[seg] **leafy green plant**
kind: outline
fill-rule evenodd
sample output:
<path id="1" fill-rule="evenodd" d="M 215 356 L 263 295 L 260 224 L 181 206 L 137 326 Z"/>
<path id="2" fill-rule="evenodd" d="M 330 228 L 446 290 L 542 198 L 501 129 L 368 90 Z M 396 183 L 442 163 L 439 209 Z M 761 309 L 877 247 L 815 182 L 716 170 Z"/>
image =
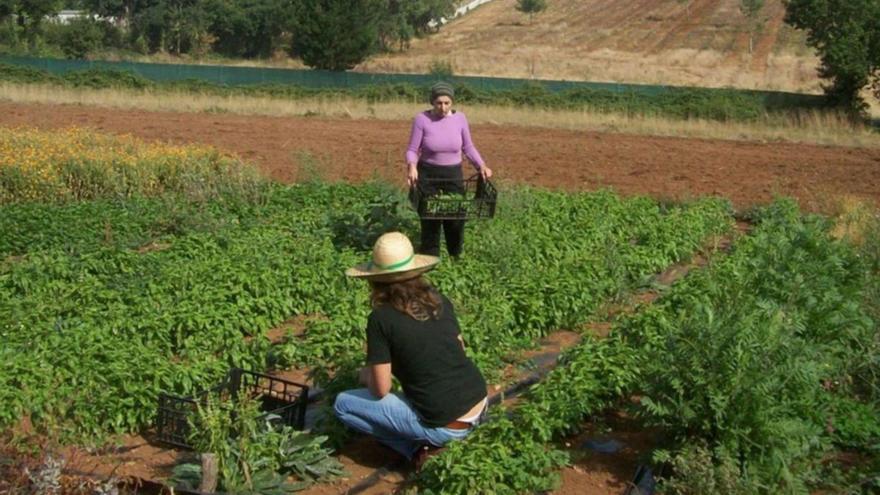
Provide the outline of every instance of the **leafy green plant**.
<path id="1" fill-rule="evenodd" d="M 315 437 L 275 423 L 276 418 L 269 417 L 262 421 L 258 402 L 251 397 L 241 395 L 228 403 L 209 401 L 204 405 L 199 404 L 198 413 L 191 423 L 191 441 L 197 451 L 211 453 L 216 456 L 218 464 L 218 482 L 222 489 L 232 493 L 240 493 L 266 495 L 280 495 L 300 490 L 319 480 L 325 480 L 343 474 L 341 464 L 331 456 L 331 450 L 323 446 L 326 437 Z M 176 467 L 174 481 L 185 487 L 194 487 L 196 480 L 201 480 L 201 467 L 189 463 Z M 297 482 L 291 483 L 285 479 L 291 475 Z"/>
<path id="2" fill-rule="evenodd" d="M 479 426 L 475 432 L 460 442 L 452 442 L 446 451 L 428 461 L 419 476 L 419 487 L 427 493 L 461 494 L 476 493 L 523 493 L 552 489 L 559 480 L 555 469 L 568 464 L 568 455 L 551 446 L 550 442 L 571 431 L 588 415 L 600 411 L 623 395 L 632 385 L 636 377 L 633 358 L 628 348 L 617 338 L 600 341 L 589 339 L 563 354 L 557 367 L 541 382 L 530 389 L 524 402 L 509 414 L 496 412 L 489 424 Z"/>
<path id="3" fill-rule="evenodd" d="M 428 69 L 428 73 L 436 79 L 448 79 L 452 77 L 454 73 L 452 62 L 447 59 L 435 59 L 430 62 Z"/>
<path id="4" fill-rule="evenodd" d="M 852 378 L 877 358 L 875 326 L 860 304 L 870 280 L 865 271 L 865 262 L 850 246 L 831 237 L 827 219 L 801 214 L 794 203 L 782 200 L 754 213 L 758 225 L 750 235 L 739 240 L 731 254 L 679 283 L 648 311 L 623 319 L 620 329 L 641 357 L 638 413 L 648 422 L 666 431 L 671 451 L 684 452 L 692 442 L 701 442 L 715 455 L 721 452 L 733 459 L 744 487 L 760 487 L 759 493 L 804 493 L 816 482 L 823 458 L 834 445 L 870 447 L 878 422 L 869 405 L 845 398 L 857 391 Z M 675 476 L 686 480 L 719 474 L 714 470 L 686 473 L 680 469 Z M 727 470 L 719 456 L 713 469 Z M 841 431 L 834 435 L 835 424 L 841 424 Z"/>
<path id="5" fill-rule="evenodd" d="M 655 453 L 654 458 L 655 462 L 667 464 L 674 475 L 662 479 L 660 483 L 660 492 L 665 494 L 684 495 L 701 495 L 711 493 L 734 495 L 748 495 L 761 493 L 761 486 L 741 476 L 737 459 L 719 447 L 713 452 L 703 443 L 699 442 L 693 445 L 688 445 L 673 453 L 661 451 Z"/>
<path id="6" fill-rule="evenodd" d="M 366 213 L 347 212 L 334 215 L 330 222 L 333 233 L 333 242 L 338 249 L 347 247 L 361 251 L 370 250 L 378 237 L 387 232 L 393 231 L 414 232 L 416 227 L 415 217 L 406 205 L 406 201 L 399 192 L 388 188 L 381 188 L 378 195 L 366 205 Z"/>
<path id="7" fill-rule="evenodd" d="M 568 463 L 568 457 L 566 453 L 548 446 L 535 438 L 528 432 L 521 432 L 514 422 L 500 415 L 489 423 L 481 426 L 464 440 L 448 444 L 446 452 L 428 459 L 418 477 L 419 493 L 432 494 L 464 494 L 481 493 L 512 494 L 551 490 L 558 486 L 559 478 L 556 469 Z"/>

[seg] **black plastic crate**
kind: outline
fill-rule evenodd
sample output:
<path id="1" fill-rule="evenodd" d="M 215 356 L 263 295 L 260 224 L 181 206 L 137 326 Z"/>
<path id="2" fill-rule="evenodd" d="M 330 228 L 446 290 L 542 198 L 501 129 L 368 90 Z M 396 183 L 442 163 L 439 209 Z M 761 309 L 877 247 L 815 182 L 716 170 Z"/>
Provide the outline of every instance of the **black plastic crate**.
<path id="1" fill-rule="evenodd" d="M 475 175 L 460 182 L 454 179 L 438 179 L 420 178 L 410 190 L 410 201 L 421 219 L 432 220 L 490 218 L 494 216 L 497 202 L 497 190 L 491 182 L 483 179 L 480 175 Z"/>
<path id="2" fill-rule="evenodd" d="M 216 400 L 229 400 L 244 392 L 258 400 L 264 413 L 261 418 L 272 415 L 275 421 L 302 431 L 305 424 L 305 416 L 309 390 L 308 386 L 263 374 L 236 368 L 229 371 L 221 384 L 196 394 L 192 397 L 183 397 L 160 393 L 158 401 L 158 411 L 155 424 L 156 428 L 156 441 L 187 449 L 193 448 L 188 441 L 190 430 L 189 417 L 196 412 L 199 404 L 205 405 L 211 396 Z"/>

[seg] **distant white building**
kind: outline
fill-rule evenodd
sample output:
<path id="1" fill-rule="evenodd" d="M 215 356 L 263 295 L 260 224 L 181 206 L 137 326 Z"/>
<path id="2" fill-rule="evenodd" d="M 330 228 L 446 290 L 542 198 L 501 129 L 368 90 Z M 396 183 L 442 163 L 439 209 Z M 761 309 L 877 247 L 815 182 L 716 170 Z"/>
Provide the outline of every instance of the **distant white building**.
<path id="1" fill-rule="evenodd" d="M 493 0 L 472 0 L 459 6 L 453 14 L 452 18 L 458 17 L 467 13 L 471 10 L 483 4 L 484 4 L 489 2 Z M 444 17 L 443 17 L 438 20 L 433 20 L 428 23 L 429 27 L 434 28 L 438 26 L 446 23 L 450 20 Z"/>
<path id="2" fill-rule="evenodd" d="M 96 20 L 102 20 L 111 22 L 118 25 L 118 19 L 98 16 L 97 14 L 89 14 L 89 12 L 84 10 L 60 10 L 57 14 L 45 16 L 46 21 L 58 24 L 69 24 L 73 19 L 89 18 Z"/>
<path id="3" fill-rule="evenodd" d="M 61 10 L 55 15 L 50 15 L 46 17 L 47 21 L 56 23 L 61 24 L 68 24 L 71 20 L 75 19 L 88 17 L 88 12 L 81 10 Z"/>

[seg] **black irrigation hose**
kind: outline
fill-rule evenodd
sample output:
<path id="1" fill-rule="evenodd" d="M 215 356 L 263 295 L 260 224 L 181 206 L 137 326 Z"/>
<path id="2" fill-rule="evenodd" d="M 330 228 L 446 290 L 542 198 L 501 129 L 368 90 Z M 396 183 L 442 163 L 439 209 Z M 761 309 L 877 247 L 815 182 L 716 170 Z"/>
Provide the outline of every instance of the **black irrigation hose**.
<path id="1" fill-rule="evenodd" d="M 520 394 L 532 385 L 538 382 L 547 374 L 555 368 L 561 351 L 552 351 L 534 356 L 530 360 L 536 365 L 538 369 L 510 386 L 502 392 L 492 395 L 489 399 L 489 405 L 496 405 L 500 403 L 505 399 L 515 397 Z"/>

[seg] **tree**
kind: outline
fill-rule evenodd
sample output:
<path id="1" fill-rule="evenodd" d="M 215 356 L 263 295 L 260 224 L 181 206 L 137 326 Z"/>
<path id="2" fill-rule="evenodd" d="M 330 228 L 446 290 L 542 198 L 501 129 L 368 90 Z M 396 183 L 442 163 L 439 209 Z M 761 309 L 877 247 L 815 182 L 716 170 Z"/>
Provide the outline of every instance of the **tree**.
<path id="1" fill-rule="evenodd" d="M 12 15 L 16 11 L 17 1 L 13 0 L 0 0 L 0 21 L 4 21 L 8 17 Z"/>
<path id="2" fill-rule="evenodd" d="M 172 38 L 170 47 L 176 55 L 180 56 L 185 46 L 188 51 L 200 46 L 202 38 L 206 31 L 206 15 L 199 0 L 168 0 L 164 3 L 165 11 L 165 28 Z"/>
<path id="3" fill-rule="evenodd" d="M 227 56 L 246 57 L 270 57 L 281 45 L 282 35 L 290 29 L 292 2 L 285 0 L 206 0 L 205 12 L 208 12 L 209 24 L 208 30 L 216 39 L 213 46 L 215 50 Z"/>
<path id="4" fill-rule="evenodd" d="M 755 33 L 761 23 L 758 17 L 759 14 L 764 5 L 764 0 L 741 0 L 740 5 L 740 9 L 747 19 L 748 23 L 749 37 L 749 54 L 752 54 L 753 50 L 754 33 Z"/>
<path id="5" fill-rule="evenodd" d="M 202 0 L 140 0 L 137 10 L 133 14 L 131 35 L 133 39 L 142 38 L 148 51 L 170 51 L 178 55 L 201 48 L 207 31 L 207 17 Z"/>
<path id="6" fill-rule="evenodd" d="M 528 14 L 530 23 L 532 23 L 533 15 L 541 12 L 545 10 L 547 6 L 546 4 L 546 0 L 517 0 L 516 9 L 521 12 Z"/>
<path id="7" fill-rule="evenodd" d="M 431 32 L 435 32 L 440 29 L 441 24 L 437 21 L 442 18 L 449 18 L 455 13 L 457 5 L 461 2 L 457 0 L 399 0 L 410 4 L 409 12 L 407 16 L 407 22 L 414 30 L 416 35 L 419 36 Z"/>
<path id="8" fill-rule="evenodd" d="M 32 48 L 40 37 L 42 29 L 42 21 L 47 16 L 57 14 L 61 7 L 61 0 L 19 0 L 18 5 L 19 22 L 25 29 L 25 34 Z"/>
<path id="9" fill-rule="evenodd" d="M 378 45 L 379 33 L 378 22 L 383 12 L 383 2 L 379 0 L 301 0 L 295 10 L 293 21 L 294 34 L 293 47 L 294 53 L 302 57 L 304 63 L 312 68 L 339 71 L 351 69 L 375 51 Z"/>
<path id="10" fill-rule="evenodd" d="M 98 22 L 88 17 L 73 18 L 61 33 L 60 38 L 61 49 L 68 58 L 75 59 L 80 59 L 85 58 L 88 54 L 101 48 L 104 35 L 104 31 Z"/>
<path id="11" fill-rule="evenodd" d="M 821 59 L 819 76 L 832 82 L 824 88 L 832 104 L 848 109 L 855 115 L 861 115 L 867 107 L 859 92 L 872 82 L 875 94 L 880 98 L 880 0 L 787 0 L 785 21 L 792 26 L 807 31 L 809 45 L 816 48 Z"/>
<path id="12" fill-rule="evenodd" d="M 439 29 L 440 23 L 435 22 L 439 19 L 449 17 L 455 12 L 456 0 L 385 0 L 382 14 L 379 21 L 379 41 L 381 49 L 388 50 L 396 43 L 401 51 L 408 47 L 411 39 L 416 36 L 420 36 L 434 29 Z"/>

